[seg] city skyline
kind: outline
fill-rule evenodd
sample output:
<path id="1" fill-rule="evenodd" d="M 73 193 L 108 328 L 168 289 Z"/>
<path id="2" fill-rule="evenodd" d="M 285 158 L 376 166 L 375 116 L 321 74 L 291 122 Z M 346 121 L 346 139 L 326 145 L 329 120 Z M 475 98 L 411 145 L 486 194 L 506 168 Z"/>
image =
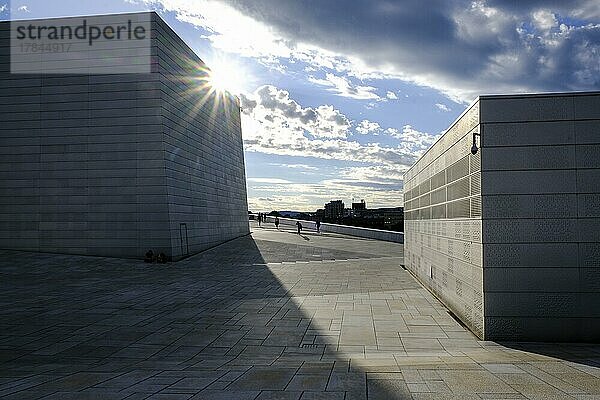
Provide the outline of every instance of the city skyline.
<path id="1" fill-rule="evenodd" d="M 250 209 L 307 210 L 319 208 L 330 199 L 364 198 L 371 207 L 402 206 L 403 173 L 465 109 L 479 94 L 599 89 L 600 85 L 598 58 L 600 27 L 600 5 L 593 1 L 575 1 L 566 5 L 553 2 L 529 2 L 525 4 L 495 0 L 468 2 L 437 2 L 424 9 L 415 2 L 317 3 L 311 5 L 290 1 L 229 2 L 176 0 L 109 0 L 101 3 L 69 0 L 50 4 L 37 0 L 0 1 L 1 19 L 30 18 L 156 10 L 217 74 L 220 84 L 233 90 L 242 100 L 242 118 Z"/>
<path id="2" fill-rule="evenodd" d="M 333 202 L 340 201 L 345 205 L 347 209 L 351 209 L 354 204 L 364 204 L 366 209 L 372 210 L 373 209 L 396 208 L 403 208 L 403 206 L 394 206 L 394 205 L 378 207 L 372 207 L 363 199 L 359 199 L 353 198 L 348 200 L 341 198 L 331 198 L 321 205 L 313 209 L 269 209 L 265 210 L 259 209 L 253 210 L 249 209 L 252 213 L 277 211 L 280 212 L 293 212 L 306 213 L 310 214 L 323 209 L 328 204 Z"/>

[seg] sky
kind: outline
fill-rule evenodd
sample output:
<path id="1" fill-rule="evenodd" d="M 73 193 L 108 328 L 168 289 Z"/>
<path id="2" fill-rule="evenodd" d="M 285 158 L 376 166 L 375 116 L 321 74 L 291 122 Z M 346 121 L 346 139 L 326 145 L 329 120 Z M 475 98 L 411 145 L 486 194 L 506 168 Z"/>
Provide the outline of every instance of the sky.
<path id="1" fill-rule="evenodd" d="M 242 127 L 245 151 L 249 209 L 255 212 L 277 210 L 314 211 L 330 200 L 341 199 L 347 204 L 365 198 L 368 208 L 402 206 L 403 174 L 480 94 L 600 90 L 600 0 L 494 0 L 472 1 L 446 0 L 344 0 L 55 0 L 0 0 L 0 19 L 18 19 L 155 10 L 218 76 L 224 76 L 229 90 L 240 97 L 242 105 Z"/>

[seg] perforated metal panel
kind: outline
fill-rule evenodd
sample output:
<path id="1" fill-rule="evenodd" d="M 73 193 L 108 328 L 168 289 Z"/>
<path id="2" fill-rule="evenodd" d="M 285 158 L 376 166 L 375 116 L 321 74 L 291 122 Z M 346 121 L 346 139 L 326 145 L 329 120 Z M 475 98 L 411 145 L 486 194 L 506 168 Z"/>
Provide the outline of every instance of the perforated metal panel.
<path id="1" fill-rule="evenodd" d="M 448 203 L 447 204 L 447 218 L 470 218 L 470 199 L 462 199 Z"/>
<path id="2" fill-rule="evenodd" d="M 474 197 L 470 199 L 471 201 L 471 217 L 481 217 L 482 213 L 481 208 L 482 210 L 481 201 L 481 197 Z"/>
<path id="3" fill-rule="evenodd" d="M 439 219 L 446 218 L 446 206 L 447 205 L 443 204 L 441 205 L 433 206 L 432 209 L 431 217 L 434 219 Z"/>
<path id="4" fill-rule="evenodd" d="M 428 178 L 427 180 L 420 184 L 418 188 L 419 188 L 419 193 L 422 194 L 428 193 L 430 190 L 430 181 Z"/>
<path id="5" fill-rule="evenodd" d="M 481 151 L 470 157 L 470 172 L 474 172 L 482 170 L 481 169 Z"/>
<path id="6" fill-rule="evenodd" d="M 447 190 L 447 197 L 448 201 L 450 201 L 464 198 L 469 196 L 469 190 L 470 192 L 469 183 L 469 178 L 467 177 L 448 185 Z"/>
<path id="7" fill-rule="evenodd" d="M 446 188 L 441 188 L 436 190 L 431 193 L 431 204 L 433 205 L 442 203 L 446 201 Z"/>
<path id="8" fill-rule="evenodd" d="M 461 178 L 469 174 L 469 156 L 466 156 L 457 162 L 447 169 L 447 179 L 449 183 Z"/>
<path id="9" fill-rule="evenodd" d="M 431 179 L 431 190 L 436 189 L 441 187 L 446 184 L 446 171 L 444 170 L 434 175 Z"/>
<path id="10" fill-rule="evenodd" d="M 472 174 L 470 178 L 471 182 L 471 187 L 470 194 L 473 195 L 477 195 L 481 194 L 481 172 L 477 172 Z"/>
<path id="11" fill-rule="evenodd" d="M 422 283 L 435 293 L 478 335 L 483 334 L 482 298 L 474 299 L 473 293 L 482 288 L 482 272 L 481 221 L 479 217 L 472 215 L 471 199 L 480 197 L 480 170 L 475 166 L 480 165 L 479 155 L 473 156 L 470 151 L 472 137 L 470 133 L 473 129 L 477 129 L 478 109 L 473 107 L 467 114 L 457 121 L 405 176 L 411 182 L 405 186 L 410 193 L 405 214 L 405 253 L 407 268 L 420 279 Z M 481 204 L 480 199 L 474 204 Z"/>

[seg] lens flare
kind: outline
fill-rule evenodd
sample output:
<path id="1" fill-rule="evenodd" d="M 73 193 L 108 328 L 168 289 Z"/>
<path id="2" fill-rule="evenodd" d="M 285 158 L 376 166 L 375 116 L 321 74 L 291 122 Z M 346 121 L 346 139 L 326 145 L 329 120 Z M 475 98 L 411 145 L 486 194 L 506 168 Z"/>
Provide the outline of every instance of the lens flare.
<path id="1" fill-rule="evenodd" d="M 186 83 L 181 89 L 178 94 L 187 100 L 188 107 L 184 110 L 190 123 L 202 113 L 209 115 L 208 123 L 215 123 L 220 122 L 240 124 L 239 111 L 240 104 L 239 97 L 245 90 L 246 80 L 250 78 L 245 69 L 232 62 L 222 62 L 220 58 L 205 64 L 197 59 L 187 59 L 182 61 L 186 66 L 186 72 L 177 79 Z"/>
<path id="2" fill-rule="evenodd" d="M 228 92 L 235 95 L 239 95 L 243 91 L 244 85 L 242 69 L 231 62 L 227 62 L 222 60 L 213 60 L 209 65 L 208 78 L 208 84 L 217 92 Z"/>

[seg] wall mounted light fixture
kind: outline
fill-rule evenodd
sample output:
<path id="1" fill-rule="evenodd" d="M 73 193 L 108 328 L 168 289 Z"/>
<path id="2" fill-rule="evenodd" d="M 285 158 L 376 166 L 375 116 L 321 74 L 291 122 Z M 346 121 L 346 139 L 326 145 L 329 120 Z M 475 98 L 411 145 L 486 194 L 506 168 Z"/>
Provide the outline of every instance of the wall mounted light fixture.
<path id="1" fill-rule="evenodd" d="M 474 156 L 478 151 L 478 149 L 476 141 L 476 136 L 482 137 L 480 133 L 475 131 L 472 135 L 473 135 L 473 143 L 471 148 L 471 152 Z"/>

